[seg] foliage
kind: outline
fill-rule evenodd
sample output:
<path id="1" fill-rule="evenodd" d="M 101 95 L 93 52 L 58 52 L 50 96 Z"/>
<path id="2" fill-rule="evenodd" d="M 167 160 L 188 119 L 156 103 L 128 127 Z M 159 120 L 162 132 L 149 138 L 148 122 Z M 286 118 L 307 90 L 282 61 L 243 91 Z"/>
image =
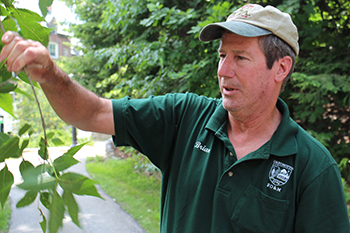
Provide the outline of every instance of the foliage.
<path id="1" fill-rule="evenodd" d="M 5 203 L 4 208 L 0 209 L 0 233 L 3 233 L 8 232 L 10 219 L 11 215 L 11 208 L 9 202 L 9 200 L 8 199 Z"/>
<path id="2" fill-rule="evenodd" d="M 0 133 L 0 161 L 2 169 L 0 171 L 0 202 L 3 210 L 10 192 L 11 187 L 14 183 L 14 177 L 8 166 L 9 158 L 17 158 L 21 160 L 18 169 L 20 172 L 23 182 L 18 186 L 26 191 L 25 195 L 16 205 L 17 209 L 31 204 L 39 195 L 40 204 L 38 213 L 42 216 L 41 228 L 45 233 L 47 226 L 50 233 L 56 233 L 61 226 L 66 210 L 74 223 L 80 227 L 78 218 L 79 208 L 73 195 L 88 195 L 100 197 L 96 189 L 92 180 L 84 176 L 65 171 L 70 167 L 79 162 L 73 156 L 77 153 L 84 144 L 79 145 L 71 148 L 61 156 L 53 160 L 50 157 L 48 153 L 48 145 L 49 141 L 53 145 L 62 145 L 62 141 L 55 137 L 54 132 L 46 133 L 46 128 L 44 118 L 36 94 L 34 86 L 38 87 L 38 84 L 33 84 L 29 76 L 26 75 L 24 71 L 16 75 L 7 71 L 5 63 L 3 61 L 0 65 L 0 107 L 14 117 L 15 117 L 12 105 L 13 100 L 9 92 L 14 92 L 28 96 L 30 92 L 24 89 L 22 90 L 18 88 L 18 83 L 26 83 L 31 85 L 36 100 L 38 105 L 44 133 L 44 137 L 40 137 L 38 155 L 42 162 L 40 165 L 36 166 L 23 158 L 22 153 L 29 143 L 35 127 L 25 124 L 18 128 L 18 132 L 11 132 L 11 134 Z M 13 5 L 11 0 L 0 0 L 0 12 L 2 16 L 0 38 L 6 30 L 18 32 L 22 37 L 38 41 L 47 47 L 48 41 L 49 30 L 41 25 L 43 18 L 37 14 L 25 9 L 16 9 Z M 39 4 L 42 9 L 47 9 L 48 6 L 52 4 L 52 0 L 40 0 Z M 50 215 L 48 221 L 42 210 L 45 206 L 49 211 Z M 63 194 L 59 194 L 58 190 L 63 190 Z M 4 45 L 1 42 L 0 46 L 1 50 Z"/>
<path id="3" fill-rule="evenodd" d="M 99 94 L 109 98 L 118 98 L 128 95 L 135 98 L 164 94 L 168 92 L 193 92 L 212 97 L 220 97 L 216 79 L 218 42 L 203 43 L 198 40 L 199 33 L 203 26 L 213 22 L 224 21 L 230 12 L 247 3 L 257 3 L 263 5 L 273 5 L 285 12 L 290 13 L 299 31 L 301 53 L 298 58 L 295 73 L 285 92 L 280 96 L 289 103 L 292 117 L 313 135 L 328 147 L 339 164 L 343 160 L 341 168 L 343 177 L 350 182 L 350 157 L 349 142 L 350 124 L 348 118 L 349 113 L 350 31 L 350 2 L 345 0 L 274 0 L 270 1 L 262 0 L 239 1 L 203 0 L 190 1 L 166 0 L 157 1 L 153 0 L 88 0 L 64 0 L 74 7 L 82 23 L 73 25 L 72 32 L 82 41 L 84 56 L 73 58 L 73 62 L 70 61 L 70 71 L 75 78 Z"/>
<path id="4" fill-rule="evenodd" d="M 342 175 L 347 181 L 350 181 L 350 163 L 349 165 L 350 151 L 349 137 L 350 129 L 349 115 L 350 109 L 349 105 L 350 81 L 350 76 L 344 75 L 328 74 L 308 75 L 304 73 L 294 73 L 293 77 L 290 84 L 289 93 L 290 98 L 289 103 L 291 110 L 294 114 L 294 118 L 315 137 L 326 146 L 327 146 L 333 156 L 339 164 Z"/>
<path id="5" fill-rule="evenodd" d="M 291 9 L 292 16 L 298 27 L 299 31 L 301 52 L 297 63 L 296 70 L 288 87 L 286 93 L 283 93 L 284 99 L 287 99 L 294 117 L 300 124 L 325 145 L 326 145 L 338 163 L 342 174 L 346 181 L 350 183 L 350 142 L 349 138 L 350 134 L 350 123 L 349 118 L 350 106 L 350 42 L 350 3 L 347 1 L 323 1 L 319 0 L 314 2 L 302 1 L 295 1 L 294 5 Z"/>
<path id="6" fill-rule="evenodd" d="M 114 159 L 102 160 L 97 158 L 87 163 L 86 167 L 89 173 L 108 195 L 115 199 L 117 203 L 135 219 L 139 222 L 142 227 L 148 232 L 159 232 L 160 226 L 160 207 L 159 203 L 160 197 L 160 189 L 161 181 L 153 176 L 148 176 L 143 173 L 135 172 L 135 166 L 139 167 L 138 164 L 145 165 L 147 158 L 138 154 L 124 159 Z"/>
<path id="7" fill-rule="evenodd" d="M 31 125 L 31 139 L 28 146 L 30 148 L 36 147 L 39 143 L 42 133 L 42 129 L 41 125 L 37 123 L 40 118 L 40 114 L 37 110 L 37 106 L 33 104 L 34 99 L 32 95 L 16 95 L 16 99 L 15 101 L 16 107 L 14 110 L 15 115 L 19 120 L 15 122 L 14 128 L 18 130 L 24 122 Z M 55 133 L 56 137 L 62 139 L 63 145 L 68 146 L 72 145 L 71 134 L 71 126 L 62 121 L 56 114 L 50 105 L 43 92 L 41 89 L 37 88 L 36 92 L 43 114 L 45 121 L 45 125 L 48 130 L 48 133 Z M 31 86 L 24 83 L 18 83 L 18 88 L 22 91 L 26 93 L 31 93 Z"/>

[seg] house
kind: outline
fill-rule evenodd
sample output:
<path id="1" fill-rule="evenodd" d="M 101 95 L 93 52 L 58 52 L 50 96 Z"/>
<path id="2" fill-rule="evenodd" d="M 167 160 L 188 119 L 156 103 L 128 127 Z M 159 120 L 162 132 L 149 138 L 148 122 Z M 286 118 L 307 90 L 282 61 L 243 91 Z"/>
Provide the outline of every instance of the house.
<path id="1" fill-rule="evenodd" d="M 55 18 L 53 17 L 51 21 L 48 23 L 48 27 L 52 29 L 53 29 L 50 33 L 49 38 L 49 42 L 48 49 L 52 58 L 56 60 L 59 60 L 61 56 L 67 57 L 71 57 L 72 55 L 70 45 L 70 41 L 67 35 L 64 35 L 57 32 L 57 24 Z"/>

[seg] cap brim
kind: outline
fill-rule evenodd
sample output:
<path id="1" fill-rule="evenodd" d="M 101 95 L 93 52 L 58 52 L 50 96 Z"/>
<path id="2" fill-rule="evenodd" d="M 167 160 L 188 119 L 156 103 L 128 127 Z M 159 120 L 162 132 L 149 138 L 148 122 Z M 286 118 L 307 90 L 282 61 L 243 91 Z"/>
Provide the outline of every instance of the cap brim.
<path id="1" fill-rule="evenodd" d="M 246 37 L 254 37 L 267 35 L 272 34 L 272 32 L 268 30 L 259 27 L 246 23 L 238 21 L 227 21 L 229 22 L 213 23 L 208 25 L 203 28 L 200 34 L 199 39 L 202 41 L 210 41 L 215 40 L 221 38 L 224 31 L 227 30 L 238 35 Z"/>

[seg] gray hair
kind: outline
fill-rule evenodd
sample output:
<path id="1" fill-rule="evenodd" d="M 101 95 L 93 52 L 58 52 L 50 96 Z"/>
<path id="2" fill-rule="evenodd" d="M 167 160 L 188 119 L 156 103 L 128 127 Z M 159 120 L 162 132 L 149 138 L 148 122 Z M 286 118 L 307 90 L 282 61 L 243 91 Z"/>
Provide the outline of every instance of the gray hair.
<path id="1" fill-rule="evenodd" d="M 266 58 L 266 63 L 268 68 L 271 69 L 275 61 L 279 60 L 281 58 L 288 56 L 292 58 L 292 66 L 289 73 L 288 74 L 283 81 L 281 89 L 281 93 L 283 91 L 292 73 L 293 73 L 296 61 L 296 56 L 295 52 L 291 47 L 291 46 L 281 39 L 275 35 L 266 35 L 268 36 L 263 36 L 259 38 L 259 45 Z"/>

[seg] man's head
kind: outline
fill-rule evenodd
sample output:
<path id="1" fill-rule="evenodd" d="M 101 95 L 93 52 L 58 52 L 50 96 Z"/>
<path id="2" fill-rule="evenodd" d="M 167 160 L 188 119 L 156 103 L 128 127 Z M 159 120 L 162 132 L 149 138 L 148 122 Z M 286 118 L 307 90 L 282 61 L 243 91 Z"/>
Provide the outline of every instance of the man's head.
<path id="1" fill-rule="evenodd" d="M 293 64 L 290 72 L 283 83 L 282 88 L 283 89 L 293 70 L 295 63 L 295 59 L 299 52 L 298 35 L 297 29 L 292 20 L 289 14 L 280 11 L 274 7 L 270 6 L 263 7 L 256 4 L 249 4 L 240 8 L 232 13 L 225 22 L 213 23 L 204 27 L 200 34 L 200 40 L 205 41 L 210 41 L 220 39 L 225 31 L 228 31 L 244 37 L 259 37 L 259 43 L 262 50 L 265 55 L 268 68 L 270 68 L 275 61 L 285 56 L 289 56 L 293 59 Z"/>

